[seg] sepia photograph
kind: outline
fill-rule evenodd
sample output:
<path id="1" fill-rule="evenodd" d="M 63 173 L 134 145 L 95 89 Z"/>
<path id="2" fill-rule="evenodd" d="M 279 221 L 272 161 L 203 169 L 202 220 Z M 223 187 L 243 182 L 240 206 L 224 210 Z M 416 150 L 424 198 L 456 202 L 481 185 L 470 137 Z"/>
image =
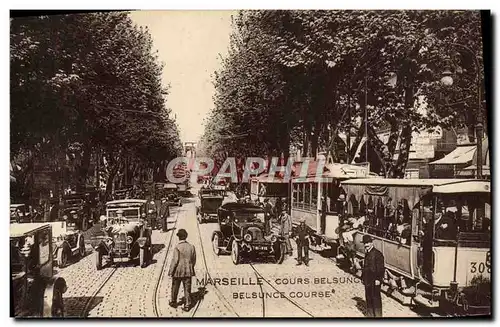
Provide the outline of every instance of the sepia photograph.
<path id="1" fill-rule="evenodd" d="M 10 318 L 188 318 L 336 318 L 387 319 L 492 318 L 492 260 L 490 136 L 492 128 L 492 13 L 486 10 L 235 10 L 11 11 L 9 47 L 10 223 Z"/>

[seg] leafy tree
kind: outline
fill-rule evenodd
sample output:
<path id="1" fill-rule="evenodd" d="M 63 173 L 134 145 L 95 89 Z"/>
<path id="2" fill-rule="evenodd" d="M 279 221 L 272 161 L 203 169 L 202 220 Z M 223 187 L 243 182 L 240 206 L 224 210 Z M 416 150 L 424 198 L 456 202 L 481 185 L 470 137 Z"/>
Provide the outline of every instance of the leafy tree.
<path id="1" fill-rule="evenodd" d="M 72 183 L 82 186 L 88 178 L 92 159 L 102 161 L 103 167 L 108 167 L 108 192 L 118 171 L 123 168 L 125 158 L 131 158 L 146 167 L 178 155 L 180 143 L 177 129 L 165 104 L 168 93 L 161 83 L 162 65 L 152 50 L 152 40 L 147 30 L 134 25 L 127 12 L 111 12 L 11 19 L 11 160 L 15 160 L 19 154 L 27 151 L 39 162 L 46 163 L 34 149 L 42 143 L 47 144 L 42 152 L 49 157 L 56 158 L 57 164 L 49 166 L 52 171 L 73 165 Z"/>

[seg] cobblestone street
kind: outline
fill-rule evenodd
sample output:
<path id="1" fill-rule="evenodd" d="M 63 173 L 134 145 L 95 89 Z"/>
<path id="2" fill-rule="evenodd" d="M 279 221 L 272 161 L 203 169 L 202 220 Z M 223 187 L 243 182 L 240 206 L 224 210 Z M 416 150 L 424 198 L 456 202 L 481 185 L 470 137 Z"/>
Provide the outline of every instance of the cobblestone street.
<path id="1" fill-rule="evenodd" d="M 265 261 L 235 265 L 228 254 L 216 256 L 212 250 L 211 235 L 217 229 L 218 223 L 197 223 L 193 199 L 185 199 L 183 207 L 173 207 L 169 222 L 169 231 L 165 233 L 154 230 L 152 237 L 154 255 L 152 263 L 144 268 L 140 268 L 135 261 L 106 266 L 98 272 L 95 267 L 95 257 L 89 244 L 84 258 L 60 270 L 60 275 L 66 279 L 69 288 L 64 295 L 67 316 L 72 317 L 247 317 L 283 317 L 284 311 L 288 317 L 363 317 L 365 312 L 364 287 L 358 278 L 339 269 L 332 260 L 311 252 L 310 266 L 296 266 L 295 253 L 293 257 L 287 257 L 281 265 Z M 188 313 L 169 306 L 172 279 L 167 276 L 173 250 L 178 241 L 175 231 L 181 228 L 187 229 L 189 242 L 195 245 L 197 253 L 196 274 L 192 287 L 194 306 Z M 382 295 L 384 317 L 418 317 L 417 313 L 386 295 Z M 184 295 L 181 287 L 178 300 L 182 302 Z M 223 284 L 224 279 L 232 282 L 227 285 Z"/>

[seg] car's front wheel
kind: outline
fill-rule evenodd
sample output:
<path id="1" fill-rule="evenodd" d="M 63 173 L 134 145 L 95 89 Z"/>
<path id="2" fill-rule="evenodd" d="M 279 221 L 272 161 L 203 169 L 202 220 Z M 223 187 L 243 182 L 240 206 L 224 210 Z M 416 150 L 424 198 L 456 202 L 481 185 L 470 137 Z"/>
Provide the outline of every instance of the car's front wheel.
<path id="1" fill-rule="evenodd" d="M 221 252 L 220 248 L 221 244 L 221 238 L 219 233 L 215 231 L 212 237 L 212 247 L 215 255 L 219 256 Z"/>
<path id="2" fill-rule="evenodd" d="M 102 253 L 100 249 L 97 249 L 95 252 L 95 261 L 97 271 L 102 269 Z"/>
<path id="3" fill-rule="evenodd" d="M 240 247 L 237 241 L 233 239 L 231 251 L 231 256 L 233 263 L 233 264 L 237 265 L 241 263 L 241 256 Z"/>
<path id="4" fill-rule="evenodd" d="M 147 258 L 146 257 L 147 255 L 146 248 L 144 247 L 140 249 L 139 258 L 139 263 L 141 268 L 144 268 L 146 266 L 146 262 Z"/>

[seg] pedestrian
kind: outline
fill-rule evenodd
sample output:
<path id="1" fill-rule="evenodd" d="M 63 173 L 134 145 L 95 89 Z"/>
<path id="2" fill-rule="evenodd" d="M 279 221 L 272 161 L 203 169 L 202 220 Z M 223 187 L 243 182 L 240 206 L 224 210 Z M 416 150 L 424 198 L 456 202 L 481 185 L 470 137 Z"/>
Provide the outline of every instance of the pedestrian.
<path id="1" fill-rule="evenodd" d="M 296 229 L 295 235 L 295 239 L 297 244 L 297 265 L 301 265 L 303 263 L 308 267 L 309 258 L 309 254 L 308 256 L 309 250 L 310 238 L 309 234 L 308 227 L 305 222 L 305 219 L 301 217 L 299 226 Z"/>
<path id="2" fill-rule="evenodd" d="M 293 254 L 293 249 L 289 238 L 292 234 L 292 223 L 290 215 L 288 215 L 286 206 L 282 206 L 281 209 L 282 210 L 280 216 L 279 215 L 279 220 L 281 228 L 281 235 L 285 240 L 286 248 L 286 252 L 289 256 Z"/>
<path id="3" fill-rule="evenodd" d="M 186 241 L 188 235 L 186 229 L 180 229 L 177 233 L 179 240 L 179 242 L 174 250 L 173 256 L 169 271 L 168 276 L 172 277 L 172 287 L 171 300 L 169 304 L 172 308 L 177 308 L 177 298 L 181 282 L 183 283 L 185 300 L 182 310 L 189 311 L 191 307 L 191 289 L 192 277 L 195 276 L 195 272 L 194 267 L 196 263 L 196 254 L 195 247 Z"/>
<path id="4" fill-rule="evenodd" d="M 282 213 L 283 203 L 283 202 L 280 196 L 276 199 L 275 208 L 275 216 L 277 217 Z"/>
<path id="5" fill-rule="evenodd" d="M 269 200 L 269 198 L 265 198 L 264 201 L 264 210 L 265 230 L 267 236 L 270 232 L 271 228 L 271 222 L 273 207 Z"/>
<path id="6" fill-rule="evenodd" d="M 381 287 L 381 283 L 383 279 L 385 270 L 384 263 L 384 257 L 382 253 L 373 247 L 373 238 L 369 235 L 363 235 L 362 242 L 364 244 L 365 252 L 365 256 L 362 274 L 362 279 L 365 287 L 365 291 L 367 314 L 370 317 L 382 317 Z"/>

